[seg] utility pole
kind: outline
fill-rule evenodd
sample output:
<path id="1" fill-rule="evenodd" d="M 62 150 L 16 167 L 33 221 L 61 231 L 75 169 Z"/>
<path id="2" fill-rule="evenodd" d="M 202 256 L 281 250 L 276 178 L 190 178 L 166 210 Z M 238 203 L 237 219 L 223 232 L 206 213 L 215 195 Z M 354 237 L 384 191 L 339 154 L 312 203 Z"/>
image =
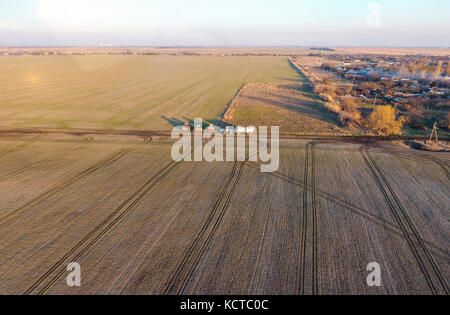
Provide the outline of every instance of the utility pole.
<path id="1" fill-rule="evenodd" d="M 436 138 L 436 142 L 439 143 L 438 134 L 438 127 L 436 122 L 435 121 L 433 128 L 430 138 L 429 142 L 430 140 L 430 143 L 433 139 L 434 134 Z"/>
<path id="2" fill-rule="evenodd" d="M 397 111 L 398 103 L 395 103 L 394 112 L 396 112 Z"/>

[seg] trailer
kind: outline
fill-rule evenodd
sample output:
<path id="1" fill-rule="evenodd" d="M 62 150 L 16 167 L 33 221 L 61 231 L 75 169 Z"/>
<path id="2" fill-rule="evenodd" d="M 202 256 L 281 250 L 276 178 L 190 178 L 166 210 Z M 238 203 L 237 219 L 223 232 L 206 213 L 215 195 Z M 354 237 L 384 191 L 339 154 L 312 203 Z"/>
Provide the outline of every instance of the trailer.
<path id="1" fill-rule="evenodd" d="M 247 130 L 245 127 L 239 126 L 235 128 L 235 133 L 238 134 L 246 134 Z"/>
<path id="2" fill-rule="evenodd" d="M 246 128 L 246 134 L 248 135 L 252 135 L 257 133 L 257 131 L 256 127 L 252 126 L 250 126 Z"/>
<path id="3" fill-rule="evenodd" d="M 224 131 L 224 134 L 229 135 L 234 135 L 235 133 L 235 128 L 232 126 L 227 126 Z"/>

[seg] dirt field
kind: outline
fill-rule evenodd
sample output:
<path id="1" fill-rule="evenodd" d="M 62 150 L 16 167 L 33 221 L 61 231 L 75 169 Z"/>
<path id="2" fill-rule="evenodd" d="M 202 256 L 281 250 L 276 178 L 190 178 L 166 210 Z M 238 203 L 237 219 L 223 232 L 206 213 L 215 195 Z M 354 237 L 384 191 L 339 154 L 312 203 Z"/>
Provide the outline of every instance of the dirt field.
<path id="1" fill-rule="evenodd" d="M 383 143 L 367 146 L 363 144 L 296 140 L 282 140 L 280 169 L 275 173 L 261 174 L 258 164 L 249 162 L 223 163 L 173 163 L 170 158 L 171 143 L 160 137 L 147 138 L 129 136 L 45 134 L 3 135 L 0 139 L 0 294 L 288 294 L 448 294 L 450 267 L 448 214 L 450 203 L 448 153 L 424 153 Z M 382 287 L 372 289 L 366 285 L 366 265 L 376 261 L 382 266 Z M 75 261 L 81 265 L 82 285 L 79 289 L 66 286 L 67 264 Z"/>
<path id="2" fill-rule="evenodd" d="M 224 121 L 230 124 L 238 126 L 279 126 L 282 133 L 305 134 L 311 134 L 318 135 L 325 134 L 340 135 L 349 133 L 337 124 L 334 117 L 323 108 L 323 103 L 312 93 L 302 88 L 302 84 L 274 84 L 250 83 L 245 85 L 238 95 L 234 98 L 224 117 Z"/>

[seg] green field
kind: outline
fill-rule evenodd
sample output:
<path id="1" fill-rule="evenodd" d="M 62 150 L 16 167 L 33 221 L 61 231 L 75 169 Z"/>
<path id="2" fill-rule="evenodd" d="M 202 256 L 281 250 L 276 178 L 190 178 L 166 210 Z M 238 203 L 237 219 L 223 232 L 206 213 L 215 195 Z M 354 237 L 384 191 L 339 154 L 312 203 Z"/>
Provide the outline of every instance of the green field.
<path id="1" fill-rule="evenodd" d="M 289 64 L 286 57 L 275 57 L 161 56 L 48 56 L 44 57 L 14 57 L 0 58 L 0 127 L 37 127 L 115 129 L 170 130 L 173 124 L 197 117 L 213 120 L 218 119 L 239 89 L 248 82 L 290 82 L 300 80 L 300 76 Z"/>

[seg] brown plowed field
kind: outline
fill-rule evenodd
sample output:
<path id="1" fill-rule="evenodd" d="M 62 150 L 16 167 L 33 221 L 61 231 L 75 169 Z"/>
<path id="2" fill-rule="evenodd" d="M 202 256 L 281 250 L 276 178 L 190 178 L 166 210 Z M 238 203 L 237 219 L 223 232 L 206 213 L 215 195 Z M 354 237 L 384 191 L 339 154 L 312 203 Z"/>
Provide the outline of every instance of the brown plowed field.
<path id="1" fill-rule="evenodd" d="M 442 153 L 422 153 L 384 143 L 373 145 L 332 141 L 281 140 L 280 168 L 274 173 L 261 173 L 257 163 L 247 162 L 172 162 L 170 156 L 171 144 L 165 137 L 47 134 L 2 135 L 0 142 L 0 294 L 328 294 L 447 294 L 450 272 L 449 233 L 450 187 L 447 175 L 449 155 Z M 66 267 L 71 261 L 81 265 L 82 281 L 80 288 L 68 288 Z M 373 261 L 381 265 L 382 287 L 368 287 L 366 266 Z"/>

